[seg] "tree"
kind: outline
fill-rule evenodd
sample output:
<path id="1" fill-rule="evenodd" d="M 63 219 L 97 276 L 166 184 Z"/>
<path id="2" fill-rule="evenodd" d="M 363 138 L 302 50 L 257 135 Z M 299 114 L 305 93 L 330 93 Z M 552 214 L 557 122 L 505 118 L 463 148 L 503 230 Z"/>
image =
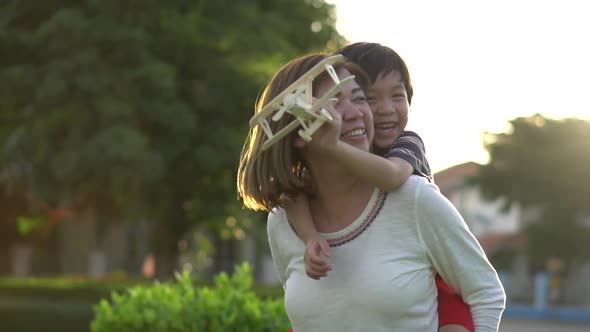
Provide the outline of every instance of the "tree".
<path id="1" fill-rule="evenodd" d="M 590 214 L 590 207 L 587 200 L 590 194 L 590 122 L 574 118 L 559 120 L 547 119 L 538 114 L 527 118 L 517 118 L 511 121 L 512 130 L 506 133 L 496 134 L 487 133 L 485 146 L 490 154 L 490 163 L 482 166 L 475 182 L 481 186 L 484 197 L 490 198 L 505 197 L 508 208 L 511 204 L 518 203 L 525 208 L 533 208 L 540 212 L 537 222 L 526 225 L 529 252 L 533 265 L 542 266 L 549 257 L 558 257 L 569 263 L 577 258 L 587 257 L 590 250 L 590 231 L 584 221 Z"/>
<path id="2" fill-rule="evenodd" d="M 254 101 L 263 84 L 282 63 L 296 55 L 341 45 L 342 39 L 334 27 L 333 7 L 318 0 L 170 1 L 52 0 L 35 3 L 10 0 L 4 2 L 0 11 L 0 48 L 4 50 L 0 56 L 0 107 L 2 119 L 0 131 L 3 147 L 3 169 L 17 170 L 2 178 L 5 185 L 24 187 L 29 194 L 52 206 L 64 206 L 93 214 L 103 223 L 113 219 L 153 218 L 159 223 L 157 250 L 161 256 L 173 259 L 177 253 L 177 241 L 192 225 L 220 220 L 239 210 L 234 187 L 234 175 L 248 120 L 253 113 Z"/>

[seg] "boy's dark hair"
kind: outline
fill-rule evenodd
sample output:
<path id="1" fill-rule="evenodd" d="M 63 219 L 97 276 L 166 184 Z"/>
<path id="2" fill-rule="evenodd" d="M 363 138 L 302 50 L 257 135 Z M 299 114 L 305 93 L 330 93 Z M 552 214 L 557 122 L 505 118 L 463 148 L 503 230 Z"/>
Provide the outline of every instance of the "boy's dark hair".
<path id="1" fill-rule="evenodd" d="M 385 75 L 395 71 L 399 72 L 407 94 L 410 105 L 413 94 L 413 89 L 408 68 L 404 60 L 392 49 L 379 43 L 357 42 L 343 47 L 334 52 L 336 54 L 342 54 L 351 61 L 359 65 L 368 75 L 372 84 L 376 81 L 379 74 Z"/>

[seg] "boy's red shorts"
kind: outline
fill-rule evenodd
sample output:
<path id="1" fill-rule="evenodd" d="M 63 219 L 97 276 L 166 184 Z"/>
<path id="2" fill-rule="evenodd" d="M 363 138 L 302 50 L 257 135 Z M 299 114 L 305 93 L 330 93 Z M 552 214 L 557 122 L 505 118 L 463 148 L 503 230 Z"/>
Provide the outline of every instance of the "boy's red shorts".
<path id="1" fill-rule="evenodd" d="M 452 288 L 437 274 L 435 280 L 436 285 L 438 292 L 438 307 L 439 327 L 446 325 L 453 324 L 460 325 L 472 332 L 475 332 L 475 328 L 469 306 L 465 303 L 460 295 Z"/>
<path id="2" fill-rule="evenodd" d="M 471 332 L 475 332 L 475 329 L 471 313 L 468 305 L 463 300 L 461 296 L 453 289 L 437 274 L 435 282 L 438 292 L 438 306 L 439 328 L 445 325 L 454 324 L 462 326 L 469 330 Z M 293 332 L 293 328 L 289 328 L 288 332 Z"/>

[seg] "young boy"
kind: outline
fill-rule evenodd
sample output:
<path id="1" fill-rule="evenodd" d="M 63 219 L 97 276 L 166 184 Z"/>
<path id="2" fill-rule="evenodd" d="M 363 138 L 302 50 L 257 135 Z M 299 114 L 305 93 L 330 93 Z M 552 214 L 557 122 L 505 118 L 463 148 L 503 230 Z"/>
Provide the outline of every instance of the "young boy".
<path id="1" fill-rule="evenodd" d="M 372 85 L 367 94 L 367 100 L 373 113 L 375 133 L 371 155 L 349 148 L 344 144 L 335 144 L 337 159 L 358 175 L 385 191 L 395 190 L 403 184 L 412 173 L 423 176 L 432 181 L 432 175 L 426 158 L 424 145 L 421 139 L 416 133 L 404 130 L 407 124 L 409 108 L 413 94 L 409 72 L 403 59 L 392 49 L 375 43 L 355 43 L 346 46 L 335 52 L 343 55 L 366 71 L 371 81 Z M 309 209 L 306 196 L 301 195 L 285 205 L 293 226 L 306 245 L 304 260 L 308 276 L 314 279 L 324 278 L 331 269 L 325 257 L 330 257 L 330 245 L 316 230 Z M 439 332 L 454 332 L 475 331 L 470 311 L 460 296 L 437 275 L 436 283 L 439 294 Z"/>

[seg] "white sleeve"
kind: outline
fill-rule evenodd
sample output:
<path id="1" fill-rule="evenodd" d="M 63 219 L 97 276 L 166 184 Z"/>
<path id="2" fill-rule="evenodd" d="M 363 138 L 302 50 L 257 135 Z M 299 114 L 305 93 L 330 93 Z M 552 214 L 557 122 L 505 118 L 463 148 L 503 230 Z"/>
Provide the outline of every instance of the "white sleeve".
<path id="1" fill-rule="evenodd" d="M 505 293 L 495 270 L 489 262 L 480 245 L 468 228 L 462 217 L 452 204 L 433 185 L 424 183 L 418 186 L 416 193 L 416 212 L 418 227 L 418 231 L 429 258 L 436 270 L 446 282 L 461 294 L 465 302 L 469 305 L 474 323 L 476 332 L 491 331 L 498 331 L 501 316 L 505 306 Z"/>
<path id="2" fill-rule="evenodd" d="M 275 209 L 268 214 L 267 227 L 267 232 L 269 244 L 273 261 L 278 278 L 285 288 L 286 276 L 286 263 L 281 253 L 278 237 L 281 235 L 279 226 L 281 222 L 281 218 L 286 218 L 285 213 L 281 210 Z"/>

